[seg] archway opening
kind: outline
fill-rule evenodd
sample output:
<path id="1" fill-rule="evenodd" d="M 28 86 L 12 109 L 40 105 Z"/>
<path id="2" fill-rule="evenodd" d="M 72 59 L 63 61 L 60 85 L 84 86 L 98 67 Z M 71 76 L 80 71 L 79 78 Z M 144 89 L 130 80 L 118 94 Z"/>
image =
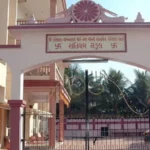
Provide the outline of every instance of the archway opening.
<path id="1" fill-rule="evenodd" d="M 69 62 L 73 64 L 66 72 L 69 77 L 69 78 L 73 78 L 71 80 L 76 80 L 72 77 L 81 76 L 77 80 L 76 82 L 85 82 L 84 75 L 85 70 L 89 70 L 89 75 L 91 79 L 92 84 L 95 84 L 99 79 L 99 86 L 101 86 L 100 84 L 104 84 L 101 82 L 106 82 L 103 80 L 109 80 L 114 86 L 111 87 L 109 95 L 110 94 L 112 93 L 114 87 L 118 88 L 118 97 L 120 92 L 120 94 L 123 94 L 124 92 L 124 96 L 129 96 L 134 95 L 132 98 L 128 97 L 129 100 L 134 99 L 134 102 L 132 102 L 132 105 L 135 105 L 135 103 L 140 103 L 136 105 L 138 105 L 143 108 L 143 111 L 148 108 L 148 104 L 147 104 L 149 97 L 149 90 L 150 76 L 149 72 L 141 68 L 125 64 L 112 61 L 107 59 L 83 58 L 83 59 L 63 60 L 64 63 Z M 68 91 L 72 90 L 76 90 L 78 90 L 70 93 L 75 95 L 74 96 L 80 95 L 82 93 L 83 89 L 77 86 L 76 89 L 75 89 L 74 85 L 72 86 L 74 87 L 69 86 Z M 131 110 L 134 114 L 139 114 L 139 116 L 142 112 L 142 110 L 138 110 L 138 112 L 137 113 L 131 109 Z M 127 106 L 130 110 L 130 107 L 127 101 L 124 97 L 124 100 Z M 141 92 L 139 91 L 143 90 L 146 94 L 142 96 Z M 100 91 L 96 91 L 101 94 L 102 92 L 101 90 L 102 86 Z M 74 83 L 71 84 L 74 84 L 76 83 L 73 81 Z M 143 83 L 147 82 L 147 84 Z M 106 98 L 105 101 L 107 101 Z M 121 87 L 118 86 L 123 86 Z M 95 90 L 97 89 L 92 89 Z"/>
<path id="2" fill-rule="evenodd" d="M 84 139 L 88 138 L 90 142 L 93 147 L 97 143 L 96 148 L 99 148 L 98 144 L 102 144 L 100 140 L 101 138 L 105 139 L 104 145 L 109 142 L 115 140 L 113 141 L 120 142 L 116 140 L 120 137 L 123 139 L 126 138 L 130 139 L 131 143 L 126 142 L 121 145 L 129 147 L 137 141 L 143 142 L 144 137 L 142 133 L 149 129 L 147 109 L 148 109 L 147 101 L 147 97 L 139 97 L 144 86 L 147 88 L 147 85 L 142 85 L 142 87 L 139 86 L 139 82 L 143 84 L 144 82 L 149 80 L 149 73 L 142 69 L 133 66 L 129 68 L 129 65 L 117 63 L 107 59 L 87 58 L 68 58 L 59 62 L 54 62 L 50 64 L 46 63 L 46 70 L 44 66 L 37 68 L 26 73 L 25 74 L 25 80 L 33 79 L 32 76 L 36 76 L 36 80 L 38 79 L 37 76 L 40 76 L 39 79 L 41 83 L 39 85 L 43 82 L 44 78 L 48 81 L 51 72 L 50 66 L 54 64 L 58 65 L 62 64 L 63 68 L 58 67 L 56 71 L 60 71 L 61 76 L 63 71 L 62 80 L 63 84 L 67 84 L 67 81 L 70 80 L 70 88 L 65 87 L 68 91 L 66 92 L 70 93 L 71 92 L 70 96 L 72 101 L 69 108 L 65 108 L 65 119 L 63 123 L 65 125 L 61 129 L 65 129 L 60 131 L 61 124 L 60 123 L 60 116 L 56 114 L 60 112 L 59 107 L 60 101 L 52 104 L 58 107 L 52 114 L 52 118 L 56 118 L 55 122 L 56 131 L 55 135 L 58 143 L 58 149 L 67 149 L 67 146 L 71 141 L 72 145 L 79 145 L 79 141 L 84 144 Z M 89 88 L 89 95 L 90 101 L 89 105 L 88 118 L 86 118 L 86 104 L 85 89 L 82 87 L 85 83 L 85 70 L 89 70 L 89 74 L 88 76 L 91 80 L 88 86 Z M 70 69 L 74 69 L 78 70 L 74 78 L 72 73 L 66 80 L 66 73 Z M 48 122 L 41 121 L 46 130 L 48 127 L 48 123 Z M 52 136 L 48 130 L 48 135 L 47 139 L 50 143 L 49 139 Z M 29 81 L 28 82 L 32 83 L 32 88 L 36 89 L 38 88 L 33 86 L 35 82 Z M 106 77 L 100 80 L 101 75 Z M 60 144 L 61 140 L 64 141 L 63 145 Z M 140 77 L 143 77 L 143 81 L 140 81 Z M 48 103 L 51 98 L 47 99 L 47 105 Z M 61 78 L 57 77 L 59 78 L 53 80 L 57 81 Z M 86 128 L 88 124 L 91 128 Z M 86 131 L 88 131 L 88 136 L 86 135 Z M 62 140 L 59 135 L 63 136 Z M 78 62 L 79 66 L 75 64 Z M 76 68 L 70 68 L 70 66 L 74 67 Z M 44 99 L 43 95 L 40 96 Z M 132 124 L 130 121 L 132 118 Z M 141 127 L 141 123 L 144 125 Z M 109 146 L 112 147 L 111 143 Z M 128 81 L 127 85 L 125 83 Z M 41 98 L 41 103 L 43 101 Z M 138 88 L 141 88 L 139 91 Z M 60 100 L 60 97 L 57 99 Z M 70 64 L 74 63 L 74 65 Z M 61 69 L 63 70 L 61 73 Z M 52 128 L 51 126 L 48 128 Z M 37 90 L 36 95 L 37 97 Z"/>

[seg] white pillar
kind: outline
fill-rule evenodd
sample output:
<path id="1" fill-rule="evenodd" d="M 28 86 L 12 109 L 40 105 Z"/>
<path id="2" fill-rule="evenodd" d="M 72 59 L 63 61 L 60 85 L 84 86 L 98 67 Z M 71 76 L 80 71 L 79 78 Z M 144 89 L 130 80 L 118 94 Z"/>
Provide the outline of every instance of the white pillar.
<path id="1" fill-rule="evenodd" d="M 9 26 L 11 26 L 16 25 L 17 21 L 18 6 L 18 0 L 10 0 L 9 7 Z M 15 44 L 16 42 L 15 38 L 13 37 L 9 37 L 8 42 L 10 44 Z"/>
<path id="2" fill-rule="evenodd" d="M 18 5 L 18 0 L 10 0 L 9 7 L 9 25 L 12 26 L 12 25 L 16 25 L 17 21 Z"/>
<path id="3" fill-rule="evenodd" d="M 10 0 L 1 0 L 0 3 L 0 44 L 7 44 L 8 42 L 8 30 L 7 27 L 8 29 L 9 15 L 9 4 Z"/>
<path id="4" fill-rule="evenodd" d="M 20 70 L 14 69 L 12 71 L 12 81 L 11 96 L 11 100 L 9 100 L 10 108 L 11 106 L 10 119 L 11 131 L 10 136 L 11 134 L 10 141 L 10 150 L 22 150 L 23 148 L 23 141 L 22 143 L 23 135 L 23 115 L 22 117 L 23 112 L 23 108 L 24 108 L 26 103 L 25 102 L 23 99 L 23 87 L 24 77 L 23 73 Z"/>
<path id="5" fill-rule="evenodd" d="M 16 100 L 23 100 L 23 96 L 24 92 L 23 94 L 24 86 L 24 75 L 21 71 L 17 70 L 13 71 L 12 69 L 12 78 L 11 93 L 11 99 Z"/>

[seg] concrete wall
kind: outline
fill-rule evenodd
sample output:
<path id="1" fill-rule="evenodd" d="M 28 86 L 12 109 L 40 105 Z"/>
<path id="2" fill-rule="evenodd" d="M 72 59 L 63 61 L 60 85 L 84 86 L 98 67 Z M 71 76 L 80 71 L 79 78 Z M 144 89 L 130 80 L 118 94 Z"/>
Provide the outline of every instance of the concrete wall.
<path id="1" fill-rule="evenodd" d="M 17 19 L 20 20 L 27 20 L 28 18 L 28 16 L 26 16 L 22 7 L 21 8 L 19 3 L 18 8 L 18 12 L 17 16 L 18 14 Z"/>
<path id="2" fill-rule="evenodd" d="M 16 42 L 15 38 L 14 38 L 10 32 L 8 32 L 7 27 L 10 25 L 16 25 L 17 21 L 17 19 L 21 18 L 22 19 L 28 19 L 25 15 L 24 10 L 21 9 L 24 7 L 17 7 L 23 4 L 18 4 L 18 0 L 11 0 L 9 3 L 9 0 L 2 0 L 1 3 L 0 7 L 0 11 L 2 11 L 2 13 L 0 13 L 1 24 L 0 27 L 0 45 L 3 44 L 15 44 Z M 6 97 L 5 95 L 1 96 L 7 99 L 11 99 L 11 73 L 9 69 L 7 73 L 7 78 L 6 80 L 6 75 L 5 70 L 7 70 L 7 68 L 1 64 L 0 65 L 0 78 L 1 78 L 0 82 L 0 86 L 6 87 Z M 60 4 L 58 4 L 58 10 L 61 9 L 62 11 L 62 3 Z M 55 10 L 51 11 L 54 13 L 56 10 L 52 7 Z M 50 3 L 50 5 L 51 5 L 56 2 L 52 2 L 54 3 Z M 61 67 L 61 71 L 63 74 L 63 71 Z M 50 14 L 50 9 L 49 12 Z M 4 9 L 5 7 L 5 11 Z M 46 19 L 45 17 L 44 19 Z"/>
<path id="3" fill-rule="evenodd" d="M 148 128 L 149 130 L 149 122 L 148 118 L 142 118 L 136 119 L 138 118 L 134 118 L 130 119 L 90 119 L 89 122 L 89 128 L 90 136 L 101 136 L 101 128 L 104 127 L 108 127 L 109 136 L 110 135 L 118 134 L 123 135 L 123 133 L 130 133 L 130 135 L 133 134 L 133 135 L 137 133 L 139 135 L 146 131 Z M 65 122 L 65 137 L 70 137 L 74 136 L 76 137 L 85 136 L 85 134 L 86 124 L 85 119 L 66 119 Z M 57 136 L 58 134 L 59 124 L 59 120 L 57 120 L 57 127 L 56 125 L 57 132 Z"/>
<path id="4" fill-rule="evenodd" d="M 7 28 L 8 28 L 9 25 L 15 25 L 17 20 L 17 8 L 18 0 L 1 0 L 0 9 L 0 18 L 1 22 L 0 27 L 0 44 L 15 44 L 15 42 L 14 38 L 10 37 L 10 41 L 9 39 L 9 36 L 11 36 L 7 33 L 9 33 Z"/>
<path id="5" fill-rule="evenodd" d="M 17 8 L 18 0 L 1 0 L 0 5 L 0 18 L 1 22 L 0 27 L 0 44 L 15 44 L 15 39 L 11 36 L 13 35 L 9 34 L 7 27 L 10 25 L 15 25 L 17 20 Z M 10 93 L 11 89 L 10 88 L 11 86 L 10 71 L 7 71 L 7 65 L 4 65 L 0 63 L 0 86 L 3 86 L 5 88 L 4 91 L 3 96 L 1 96 L 1 98 L 3 97 L 3 102 L 4 100 L 5 99 L 9 99 L 10 97 Z M 6 96 L 5 93 L 5 89 L 6 91 Z"/>
<path id="6" fill-rule="evenodd" d="M 101 27 L 101 24 L 100 26 L 96 28 L 92 27 L 81 28 L 77 28 L 78 25 L 70 25 L 73 27 L 69 28 L 63 28 L 61 24 L 60 28 L 55 28 L 55 26 L 52 28 L 34 29 L 31 31 L 30 29 L 26 29 L 17 31 L 17 32 L 14 30 L 12 31 L 17 33 L 21 31 L 22 37 L 22 44 L 20 49 L 6 49 L 8 50 L 0 48 L 0 56 L 9 63 L 8 64 L 13 72 L 13 76 L 15 77 L 19 71 L 21 72 L 30 70 L 38 67 L 42 65 L 45 65 L 66 59 L 91 57 L 104 58 L 133 65 L 147 70 L 150 71 L 150 65 L 149 57 L 150 53 L 149 49 L 150 37 L 150 31 L 148 27 L 147 28 L 143 27 L 144 28 L 138 27 L 134 28 L 123 25 L 123 27 L 117 28 L 111 28 L 111 24 L 109 28 Z M 119 52 L 113 53 L 115 52 L 105 53 L 60 53 L 62 54 L 54 53 L 46 53 L 45 51 L 46 47 L 45 43 L 46 38 L 46 34 L 80 34 L 82 33 L 92 34 L 111 33 L 126 33 L 127 37 L 127 52 Z M 13 93 L 16 95 L 18 93 L 18 89 L 20 86 L 18 83 L 18 88 L 13 89 Z M 16 82 L 19 82 L 15 80 L 14 84 L 16 87 Z M 32 57 L 27 57 L 29 56 L 29 53 Z M 18 72 L 15 71 L 18 70 Z"/>
<path id="7" fill-rule="evenodd" d="M 31 33 L 29 29 L 20 31 L 23 33 L 22 40 L 22 47 L 19 52 L 19 54 L 17 49 L 12 52 L 10 48 L 10 51 L 5 52 L 1 48 L 0 54 L 8 60 L 10 65 L 15 68 L 20 68 L 20 69 L 25 71 L 31 68 L 37 67 L 37 65 L 46 64 L 58 61 L 64 59 L 71 58 L 88 57 L 107 58 L 111 60 L 114 60 L 122 62 L 141 67 L 145 69 L 150 70 L 149 63 L 149 58 L 150 50 L 149 52 L 150 33 L 149 29 L 145 28 L 141 29 L 137 28 L 132 29 L 132 28 L 127 29 L 125 28 L 113 28 L 115 29 L 111 28 L 108 29 L 104 28 L 98 29 L 100 28 L 94 29 L 96 28 L 79 28 L 77 31 L 77 28 L 68 28 L 62 29 L 61 27 L 58 29 L 52 28 L 40 30 L 41 31 L 37 32 L 37 29 L 33 30 L 31 35 Z M 51 53 L 52 54 L 45 53 L 45 38 L 42 38 L 47 34 L 68 34 L 87 33 L 91 34 L 98 33 L 126 33 L 127 35 L 127 52 L 123 53 L 110 53 L 77 53 L 63 53 L 59 54 Z M 31 57 L 32 56 L 36 56 L 33 60 L 30 56 L 27 63 L 26 59 L 28 56 L 30 52 Z M 14 59 L 15 61 L 17 63 L 14 63 Z M 16 58 L 20 58 L 21 59 L 16 59 Z M 38 43 L 36 44 L 33 43 Z M 35 51 L 36 48 L 36 53 Z"/>

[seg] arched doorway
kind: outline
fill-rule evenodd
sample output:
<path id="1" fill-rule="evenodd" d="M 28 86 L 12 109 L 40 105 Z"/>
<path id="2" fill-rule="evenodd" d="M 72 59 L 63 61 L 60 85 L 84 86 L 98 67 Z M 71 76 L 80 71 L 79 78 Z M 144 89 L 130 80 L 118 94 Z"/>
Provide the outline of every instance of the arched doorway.
<path id="1" fill-rule="evenodd" d="M 144 138 L 143 133 L 149 128 L 148 123 L 148 116 L 144 114 L 137 112 L 138 114 L 132 112 L 126 103 L 130 103 L 126 97 L 125 98 L 126 94 L 114 80 L 110 80 L 105 74 L 101 74 L 98 72 L 99 75 L 94 75 L 90 80 L 94 78 L 94 80 L 88 82 L 89 86 L 88 87 L 88 92 L 90 103 L 86 103 L 86 97 L 85 92 L 80 91 L 74 95 L 83 96 L 82 100 L 78 97 L 83 103 L 82 111 L 73 113 L 70 108 L 66 109 L 66 112 L 64 120 L 64 138 L 63 143 L 59 143 L 58 136 L 59 136 L 59 126 L 60 128 L 59 119 L 60 115 L 56 119 L 56 141 L 58 141 L 56 144 L 56 149 L 60 150 L 63 149 L 77 149 L 86 148 L 86 144 L 89 143 L 89 147 L 97 150 L 101 146 L 102 149 L 106 148 L 113 148 L 117 149 L 124 148 L 134 148 L 138 145 L 139 148 L 144 147 Z M 118 100 L 120 104 L 115 105 L 105 102 L 105 100 L 115 101 L 115 94 L 112 92 L 112 95 L 108 96 L 108 93 L 102 92 L 102 84 L 101 80 L 97 86 L 96 83 L 100 78 L 99 74 L 103 76 L 102 82 L 106 78 L 104 86 L 106 84 L 110 85 L 109 92 L 113 91 L 117 88 L 117 94 Z M 44 145 L 39 142 L 44 142 L 39 140 L 38 143 L 26 144 L 27 147 L 40 147 L 38 148 L 44 147 Z M 82 85 L 78 79 L 71 84 L 76 84 Z M 86 112 L 86 104 L 89 104 L 88 108 L 90 108 L 88 112 Z M 48 114 L 46 119 L 41 122 L 46 125 L 45 121 L 48 121 Z M 100 99 L 100 103 L 96 104 L 95 101 L 96 99 Z M 95 94 L 95 87 L 100 89 Z M 94 111 L 98 108 L 100 108 L 100 111 Z M 86 133 L 87 129 L 89 134 L 87 137 Z M 82 81 L 85 82 L 85 78 L 83 77 Z M 101 109 L 106 105 L 105 110 Z M 48 132 L 49 137 L 51 138 L 49 130 Z M 53 118 L 57 114 L 52 114 Z M 123 112 L 123 110 L 127 110 L 127 112 Z M 113 105 L 115 107 L 109 107 Z M 88 114 L 88 120 L 86 117 Z M 47 149 L 49 146 L 45 146 Z M 71 60 L 70 58 L 66 60 Z M 108 88 L 106 85 L 105 88 Z M 45 113 L 42 115 L 45 116 Z M 99 98 L 102 96 L 103 98 Z M 80 87 L 75 88 L 81 88 Z M 103 90 L 109 90 L 105 89 Z M 75 59 L 78 60 L 80 59 Z M 44 129 L 44 124 L 43 127 Z M 88 127 L 90 128 L 85 128 Z M 89 76 L 90 77 L 90 73 Z"/>
<path id="2" fill-rule="evenodd" d="M 75 76 L 72 84 L 74 88 L 72 90 L 76 87 L 76 91 L 74 93 L 82 103 L 81 103 L 76 100 L 78 105 L 83 107 L 78 107 L 74 105 L 78 111 L 73 111 L 70 108 L 66 117 L 66 126 L 65 130 L 66 140 L 58 149 L 67 149 L 71 148 L 78 149 L 121 149 L 121 148 L 128 149 L 140 148 L 142 147 L 146 148 L 143 140 L 144 137 L 143 132 L 149 128 L 148 108 L 146 106 L 143 113 L 133 110 L 134 106 L 137 105 L 136 103 L 132 104 L 130 103 L 131 99 L 129 100 L 126 94 L 127 91 L 122 89 L 121 85 L 115 79 L 114 74 L 109 76 L 104 74 L 97 72 L 94 77 L 94 81 L 90 74 L 89 74 L 88 90 L 87 94 L 86 92 L 82 93 L 82 89 L 83 88 L 79 87 L 85 84 L 81 82 L 86 82 L 84 76 L 82 81 L 80 76 Z M 86 101 L 88 92 L 89 98 L 89 102 Z M 86 107 L 89 103 L 87 111 Z M 99 113 L 96 109 L 100 109 Z M 104 80 L 101 78 L 104 77 Z M 98 90 L 96 89 L 101 88 Z"/>

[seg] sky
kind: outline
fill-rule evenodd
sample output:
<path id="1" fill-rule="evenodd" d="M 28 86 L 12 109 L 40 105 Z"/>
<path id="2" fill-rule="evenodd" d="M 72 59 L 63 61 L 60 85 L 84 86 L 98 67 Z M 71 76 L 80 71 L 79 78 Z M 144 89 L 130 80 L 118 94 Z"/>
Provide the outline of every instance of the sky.
<path id="1" fill-rule="evenodd" d="M 134 21 L 136 18 L 138 12 L 141 12 L 142 17 L 145 19 L 145 22 L 150 22 L 150 0 L 92 0 L 95 1 L 97 3 L 101 4 L 103 7 L 117 14 L 119 15 L 117 16 L 123 16 L 128 17 L 128 22 L 134 22 Z M 139 69 L 140 71 L 144 71 L 144 70 L 130 65 L 126 65 L 126 64 L 109 61 L 107 62 L 109 63 L 100 63 L 96 64 L 88 63 L 80 64 L 80 65 L 83 70 L 87 69 L 91 71 L 99 71 L 104 69 L 107 73 L 110 68 L 112 68 L 117 70 L 121 70 L 128 79 L 132 82 L 134 82 L 135 77 L 134 73 L 134 69 Z M 67 2 L 67 7 L 68 7 L 72 4 L 74 4 L 80 0 L 66 0 Z"/>

